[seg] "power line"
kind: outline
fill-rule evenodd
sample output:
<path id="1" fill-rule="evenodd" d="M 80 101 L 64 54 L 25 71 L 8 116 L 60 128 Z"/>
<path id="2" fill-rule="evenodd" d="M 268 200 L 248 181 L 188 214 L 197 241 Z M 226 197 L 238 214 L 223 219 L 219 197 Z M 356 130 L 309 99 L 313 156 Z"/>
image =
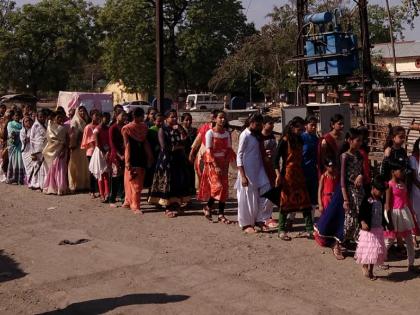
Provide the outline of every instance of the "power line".
<path id="1" fill-rule="evenodd" d="M 245 15 L 247 15 L 253 0 L 249 0 L 249 1 Z"/>

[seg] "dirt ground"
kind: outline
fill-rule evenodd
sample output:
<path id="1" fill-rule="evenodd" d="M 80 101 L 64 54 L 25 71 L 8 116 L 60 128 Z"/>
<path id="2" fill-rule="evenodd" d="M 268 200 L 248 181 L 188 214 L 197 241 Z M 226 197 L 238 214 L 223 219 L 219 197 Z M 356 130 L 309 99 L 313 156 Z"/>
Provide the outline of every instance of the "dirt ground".
<path id="1" fill-rule="evenodd" d="M 296 238 L 289 242 L 280 241 L 275 233 L 245 236 L 236 225 L 211 224 L 206 221 L 199 210 L 188 211 L 185 216 L 169 219 L 152 207 L 144 206 L 145 215 L 137 216 L 122 208 L 114 209 L 91 200 L 88 195 L 80 195 L 59 197 L 43 195 L 25 188 L 0 184 L 0 284 L 0 314 L 305 314 L 418 314 L 420 306 L 420 280 L 406 273 L 406 261 L 392 262 L 390 271 L 376 271 L 381 278 L 373 283 L 363 277 L 360 269 L 350 257 L 339 263 L 332 256 L 330 250 L 318 247 L 314 241 Z M 236 219 L 236 204 L 232 202 L 228 204 L 229 218 Z M 76 241 L 80 239 L 90 240 L 78 245 L 58 245 L 63 240 Z"/>

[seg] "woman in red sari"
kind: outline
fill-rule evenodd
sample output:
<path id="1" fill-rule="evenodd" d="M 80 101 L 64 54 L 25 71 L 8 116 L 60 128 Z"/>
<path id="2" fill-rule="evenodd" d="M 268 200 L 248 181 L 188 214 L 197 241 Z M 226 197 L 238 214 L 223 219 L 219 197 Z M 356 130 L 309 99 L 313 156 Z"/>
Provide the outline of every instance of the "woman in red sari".
<path id="1" fill-rule="evenodd" d="M 124 139 L 125 147 L 125 167 L 126 167 L 124 176 L 125 200 L 123 207 L 129 208 L 136 214 L 143 214 L 140 208 L 141 194 L 143 187 L 146 168 L 150 166 L 153 161 L 152 153 L 149 144 L 147 140 L 148 128 L 144 121 L 144 111 L 140 108 L 136 108 L 133 113 L 133 121 L 123 127 L 121 131 Z"/>
<path id="2" fill-rule="evenodd" d="M 212 221 L 212 208 L 217 200 L 219 204 L 218 221 L 227 224 L 232 223 L 224 216 L 225 203 L 228 197 L 229 186 L 228 181 L 229 163 L 236 159 L 235 154 L 232 149 L 230 133 L 225 129 L 226 123 L 226 116 L 224 112 L 219 112 L 216 117 L 214 127 L 206 132 L 205 143 L 206 151 L 203 156 L 204 166 L 199 189 L 198 199 L 202 201 L 208 201 L 203 210 L 205 218 Z"/>

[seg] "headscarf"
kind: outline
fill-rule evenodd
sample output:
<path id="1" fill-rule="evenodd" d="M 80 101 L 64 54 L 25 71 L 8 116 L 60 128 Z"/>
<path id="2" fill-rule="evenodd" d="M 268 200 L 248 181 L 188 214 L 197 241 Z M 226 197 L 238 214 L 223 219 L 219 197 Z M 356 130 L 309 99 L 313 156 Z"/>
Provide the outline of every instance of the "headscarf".
<path id="1" fill-rule="evenodd" d="M 71 129 L 70 142 L 70 147 L 79 147 L 82 140 L 83 133 L 87 123 L 84 119 L 80 117 L 78 108 L 76 110 L 75 114 L 73 117 L 70 124 Z"/>
<path id="2" fill-rule="evenodd" d="M 137 123 L 133 121 L 123 127 L 121 131 L 123 135 L 126 135 L 136 141 L 141 142 L 145 141 L 148 133 L 148 129 L 146 124 L 143 122 Z"/>

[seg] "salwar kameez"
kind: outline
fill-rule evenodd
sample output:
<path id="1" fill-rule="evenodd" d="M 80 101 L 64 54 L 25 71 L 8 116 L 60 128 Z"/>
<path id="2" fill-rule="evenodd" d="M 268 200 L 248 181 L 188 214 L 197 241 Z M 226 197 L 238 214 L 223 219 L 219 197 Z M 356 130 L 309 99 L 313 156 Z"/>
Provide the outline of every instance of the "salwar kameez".
<path id="1" fill-rule="evenodd" d="M 223 203 L 227 201 L 229 190 L 229 180 L 228 176 L 229 170 L 229 163 L 236 158 L 231 146 L 231 137 L 229 132 L 227 131 L 220 133 L 213 130 L 209 130 L 206 135 L 206 147 L 207 151 L 204 156 L 204 169 L 202 174 L 198 196 L 198 200 L 207 201 L 211 198 Z"/>
<path id="2" fill-rule="evenodd" d="M 235 185 L 237 191 L 238 207 L 238 221 L 241 228 L 252 227 L 258 223 L 262 223 L 271 218 L 273 205 L 267 198 L 260 197 L 265 193 L 271 189 L 270 181 L 265 170 L 259 140 L 253 135 L 249 129 L 245 129 L 241 134 L 239 138 L 239 143 L 237 157 L 237 163 L 238 167 L 243 167 L 248 181 L 247 188 L 242 185 L 240 173 L 238 173 L 238 178 Z"/>
<path id="3" fill-rule="evenodd" d="M 150 192 L 149 203 L 166 207 L 176 206 L 180 206 L 189 202 L 195 193 L 194 185 L 191 181 L 192 176 L 190 173 L 189 162 L 186 156 L 184 148 L 184 140 L 179 129 L 164 125 L 159 132 L 159 139 L 161 146 L 161 151 L 157 163 L 152 186 Z"/>
<path id="4" fill-rule="evenodd" d="M 125 146 L 125 161 L 126 167 L 124 175 L 125 200 L 123 206 L 129 208 L 135 212 L 141 211 L 141 195 L 143 188 L 148 158 L 152 158 L 150 147 L 147 138 L 148 129 L 145 123 L 141 122 L 141 123 L 132 122 L 122 128 L 121 132 L 124 138 Z"/>
<path id="5" fill-rule="evenodd" d="M 109 202 L 111 203 L 115 203 L 118 196 L 122 202 L 124 199 L 124 175 L 125 171 L 124 154 L 124 140 L 121 131 L 122 127 L 115 123 L 111 126 L 109 130 L 110 146 L 110 158 L 109 158 L 111 166 L 111 188 Z"/>
<path id="6" fill-rule="evenodd" d="M 48 170 L 42 154 L 42 152 L 47 144 L 47 129 L 37 119 L 31 129 L 30 136 L 31 157 L 37 159 L 33 161 L 33 167 L 31 172 L 28 176 L 28 184 L 30 188 L 35 189 L 43 189 L 43 187 Z"/>
<path id="7" fill-rule="evenodd" d="M 24 185 L 25 171 L 24 165 L 22 157 L 22 144 L 20 140 L 20 132 L 22 128 L 21 123 L 14 121 L 9 122 L 7 127 L 8 135 L 8 157 L 9 161 L 7 171 L 7 183 L 12 184 Z"/>

